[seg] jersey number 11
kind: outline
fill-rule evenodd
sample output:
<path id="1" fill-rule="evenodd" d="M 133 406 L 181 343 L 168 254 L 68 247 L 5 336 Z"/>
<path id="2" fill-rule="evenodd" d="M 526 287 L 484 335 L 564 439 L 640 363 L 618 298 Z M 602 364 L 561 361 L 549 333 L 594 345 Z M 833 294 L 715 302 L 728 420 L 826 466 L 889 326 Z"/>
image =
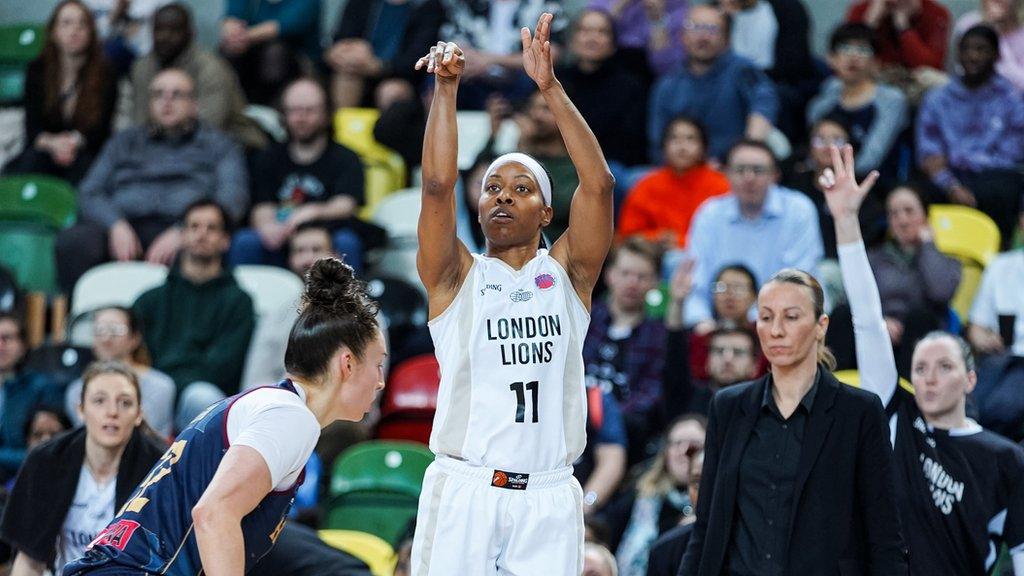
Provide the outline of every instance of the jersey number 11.
<path id="1" fill-rule="evenodd" d="M 530 391 L 532 398 L 532 423 L 538 423 L 538 381 L 531 381 L 524 384 L 523 382 L 515 382 L 510 385 L 510 389 L 516 393 L 517 401 L 517 405 L 515 421 L 522 424 L 525 420 L 525 404 L 526 402 L 525 391 Z"/>

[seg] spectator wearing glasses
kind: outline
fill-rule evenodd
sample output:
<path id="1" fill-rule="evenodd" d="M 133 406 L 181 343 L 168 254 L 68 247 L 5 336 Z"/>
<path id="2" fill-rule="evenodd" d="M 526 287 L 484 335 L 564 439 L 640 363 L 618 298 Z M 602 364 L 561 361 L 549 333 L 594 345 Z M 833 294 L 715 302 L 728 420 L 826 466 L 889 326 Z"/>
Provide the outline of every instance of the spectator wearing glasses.
<path id="1" fill-rule="evenodd" d="M 756 284 L 770 277 L 777 271 L 788 266 L 814 271 L 823 255 L 823 247 L 814 205 L 804 194 L 777 185 L 779 174 L 772 151 L 759 141 L 743 140 L 733 146 L 728 155 L 727 171 L 731 187 L 731 193 L 707 200 L 698 210 L 690 226 L 688 245 L 689 256 L 696 261 L 693 273 L 693 292 L 686 300 L 683 310 L 683 325 L 690 326 L 714 320 L 712 285 L 716 275 L 725 265 L 739 263 L 752 270 Z"/>
<path id="2" fill-rule="evenodd" d="M 96 361 L 118 361 L 131 368 L 137 375 L 142 396 L 142 409 L 150 426 L 163 437 L 170 437 L 173 431 L 173 415 L 176 387 L 170 376 L 148 365 L 148 353 L 142 345 L 142 334 L 137 316 L 131 309 L 118 306 L 113 306 L 97 310 L 93 316 L 93 337 L 92 351 Z M 77 409 L 81 399 L 82 378 L 78 378 L 69 385 L 65 392 L 65 409 L 76 427 L 84 422 Z"/>
<path id="3" fill-rule="evenodd" d="M 899 89 L 876 81 L 878 40 L 874 31 L 865 24 L 847 23 L 839 26 L 831 35 L 828 62 L 835 75 L 824 83 L 819 94 L 807 106 L 807 124 L 814 124 L 827 117 L 841 124 L 847 133 L 849 142 L 857 152 L 857 167 L 862 176 L 885 165 L 884 171 L 892 172 L 897 160 L 894 153 L 898 139 L 908 120 L 908 108 L 905 96 Z"/>
<path id="4" fill-rule="evenodd" d="M 612 536 L 610 544 L 615 548 L 620 574 L 626 576 L 642 576 L 646 574 L 649 549 L 659 536 L 680 523 L 685 517 L 693 515 L 694 507 L 688 492 L 691 459 L 702 451 L 705 439 L 706 419 L 700 415 L 688 414 L 679 417 L 667 427 L 660 449 L 649 469 L 637 480 L 635 487 L 625 493 L 605 510 L 603 517 L 608 522 Z"/>
<path id="5" fill-rule="evenodd" d="M 79 277 L 90 268 L 108 260 L 127 261 L 142 259 L 167 266 L 173 261 L 182 243 L 181 219 L 190 204 L 201 199 L 213 199 L 224 207 L 232 221 L 238 222 L 248 207 L 248 179 L 241 150 L 227 135 L 199 121 L 193 79 L 184 71 L 172 68 L 159 72 L 149 87 L 149 120 L 147 124 L 123 130 L 110 140 L 79 188 L 80 223 L 58 235 L 56 248 L 59 280 L 63 291 L 70 293 Z"/>
<path id="6" fill-rule="evenodd" d="M 650 158 L 657 163 L 662 159 L 661 136 L 670 120 L 680 114 L 702 120 L 708 136 L 708 157 L 722 160 L 733 144 L 743 138 L 763 140 L 769 135 L 778 112 L 779 104 L 775 88 L 767 76 L 750 61 L 730 51 L 730 17 L 717 8 L 701 5 L 692 8 L 684 25 L 683 39 L 687 54 L 682 67 L 675 72 L 665 75 L 655 84 L 651 97 L 648 120 L 648 144 Z"/>
<path id="7" fill-rule="evenodd" d="M 223 58 L 202 48 L 195 39 L 195 32 L 191 11 L 183 4 L 175 2 L 158 9 L 152 19 L 153 51 L 136 61 L 131 69 L 131 80 L 134 87 L 131 109 L 133 124 L 144 125 L 149 119 L 149 93 L 146 89 L 158 73 L 169 68 L 177 68 L 185 71 L 194 81 L 195 98 L 198 105 L 198 119 L 227 133 L 247 148 L 256 149 L 266 146 L 266 137 L 255 122 L 243 114 L 248 103 L 234 71 Z"/>

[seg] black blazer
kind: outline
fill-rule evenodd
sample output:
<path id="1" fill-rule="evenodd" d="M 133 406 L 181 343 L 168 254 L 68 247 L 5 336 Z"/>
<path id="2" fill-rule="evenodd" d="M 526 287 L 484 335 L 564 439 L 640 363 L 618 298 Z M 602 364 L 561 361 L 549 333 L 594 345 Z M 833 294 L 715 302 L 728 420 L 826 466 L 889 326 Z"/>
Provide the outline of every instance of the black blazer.
<path id="1" fill-rule="evenodd" d="M 793 514 L 788 535 L 788 575 L 799 576 L 908 575 L 907 554 L 895 506 L 893 458 L 883 408 L 877 395 L 839 383 L 829 371 L 824 372 L 808 419 L 796 477 Z M 741 457 L 753 429 L 768 381 L 768 377 L 722 389 L 713 397 L 709 409 L 704 462 L 696 524 L 679 572 L 683 576 L 720 576 L 728 565 L 726 559 L 734 522 Z"/>

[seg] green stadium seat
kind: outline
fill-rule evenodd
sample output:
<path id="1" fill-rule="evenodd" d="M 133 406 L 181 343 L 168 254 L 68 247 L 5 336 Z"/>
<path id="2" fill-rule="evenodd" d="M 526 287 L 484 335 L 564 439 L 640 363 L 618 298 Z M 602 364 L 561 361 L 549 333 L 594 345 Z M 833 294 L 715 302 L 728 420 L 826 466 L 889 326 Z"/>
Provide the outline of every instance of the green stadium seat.
<path id="1" fill-rule="evenodd" d="M 43 225 L 55 231 L 59 231 L 71 226 L 75 222 L 77 207 L 76 196 L 72 187 L 64 180 L 51 176 L 30 174 L 26 175 L 9 176 L 0 178 L 0 222 L 25 222 Z"/>
<path id="2" fill-rule="evenodd" d="M 326 528 L 359 531 L 375 535 L 394 544 L 403 534 L 410 520 L 415 517 L 423 476 L 427 467 L 433 460 L 433 454 L 424 446 L 418 443 L 371 441 L 356 445 L 338 457 L 334 465 L 330 489 L 331 499 L 328 505 Z"/>
<path id="3" fill-rule="evenodd" d="M 51 294 L 56 293 L 57 289 L 54 251 L 56 235 L 54 229 L 35 223 L 21 222 L 0 222 L 0 264 L 10 270 L 14 275 L 19 286 L 27 292 L 43 292 Z"/>
<path id="4" fill-rule="evenodd" d="M 13 24 L 0 27 L 0 103 L 11 104 L 20 103 L 24 95 L 25 71 L 28 63 L 36 57 L 42 49 L 45 32 L 43 24 Z"/>

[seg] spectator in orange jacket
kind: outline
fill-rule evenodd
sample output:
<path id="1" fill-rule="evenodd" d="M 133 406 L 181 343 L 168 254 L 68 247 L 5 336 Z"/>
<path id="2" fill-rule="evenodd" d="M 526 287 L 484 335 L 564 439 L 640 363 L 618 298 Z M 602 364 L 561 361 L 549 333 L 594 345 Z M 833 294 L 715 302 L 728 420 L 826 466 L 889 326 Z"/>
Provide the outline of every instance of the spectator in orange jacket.
<path id="1" fill-rule="evenodd" d="M 639 180 L 625 199 L 619 219 L 618 232 L 621 238 L 639 234 L 662 245 L 667 251 L 685 247 L 690 221 L 693 215 L 704 200 L 729 192 L 730 186 L 727 177 L 712 167 L 706 160 L 707 137 L 702 126 L 696 120 L 679 115 L 668 123 L 662 137 L 664 165 Z"/>

